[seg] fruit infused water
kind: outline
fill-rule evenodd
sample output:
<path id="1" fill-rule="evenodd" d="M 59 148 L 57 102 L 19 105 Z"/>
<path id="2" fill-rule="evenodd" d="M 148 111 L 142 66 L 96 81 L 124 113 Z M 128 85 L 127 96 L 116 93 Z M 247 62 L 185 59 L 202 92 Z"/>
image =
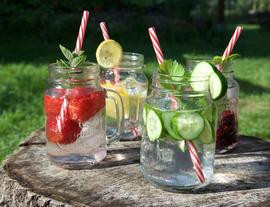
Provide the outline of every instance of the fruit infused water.
<path id="1" fill-rule="evenodd" d="M 87 62 L 87 57 L 82 49 L 81 50 L 89 13 L 88 11 L 84 11 L 77 39 L 75 50 L 72 52 L 60 44 L 60 48 L 65 58 L 57 60 L 55 63 L 49 65 L 49 75 L 48 88 L 45 92 L 44 97 L 44 110 L 46 117 L 46 122 L 47 152 L 52 161 L 56 164 L 62 167 L 72 169 L 77 169 L 88 168 L 104 159 L 107 153 L 106 148 L 106 144 L 118 140 L 121 129 L 122 118 L 117 113 L 117 130 L 116 134 L 107 138 L 105 126 L 105 97 L 110 98 L 100 86 L 100 72 L 99 67 L 96 63 Z M 115 107 L 117 107 L 117 111 L 123 110 L 122 102 L 119 103 L 115 102 Z"/>
<path id="2" fill-rule="evenodd" d="M 148 86 L 148 82 L 146 77 L 143 72 L 144 63 L 144 59 L 143 55 L 136 53 L 129 53 L 127 52 L 123 53 L 120 44 L 113 40 L 108 39 L 102 42 L 97 49 L 96 55 L 98 63 L 101 67 L 101 79 L 100 84 L 107 92 L 109 95 L 113 91 L 117 93 L 118 95 L 112 95 L 117 100 L 120 95 L 124 108 L 123 113 L 120 113 L 124 120 L 122 126 L 122 132 L 120 135 L 122 140 L 133 140 L 141 136 L 143 129 L 142 118 L 142 103 L 147 94 Z M 108 126 L 108 134 L 114 134 L 116 127 L 112 124 L 117 117 L 117 111 L 115 111 L 114 100 L 110 99 L 106 99 L 106 114 Z"/>
<path id="3" fill-rule="evenodd" d="M 47 152 L 53 162 L 62 167 L 72 169 L 77 169 L 88 168 L 104 159 L 107 153 L 106 148 L 108 141 L 111 142 L 119 138 L 120 127 L 117 128 L 117 134 L 112 136 L 107 140 L 105 124 L 105 97 L 110 98 L 99 84 L 100 80 L 100 73 L 99 66 L 94 63 L 87 62 L 83 50 L 78 53 L 72 52 L 60 45 L 60 49 L 67 60 L 58 59 L 56 63 L 49 65 L 49 77 L 48 88 L 45 92 L 44 97 L 44 110 L 46 117 L 46 122 Z M 117 111 L 121 111 L 123 107 L 116 102 L 114 107 L 117 107 Z M 120 126 L 123 120 L 118 115 L 117 124 Z"/>
<path id="4" fill-rule="evenodd" d="M 155 185 L 163 189 L 170 191 L 199 188 L 208 184 L 213 176 L 213 168 L 215 149 L 215 136 L 216 120 L 217 114 L 208 89 L 208 76 L 195 76 L 197 73 L 190 73 L 186 71 L 182 76 L 173 76 L 162 74 L 158 71 L 153 77 L 153 90 L 151 95 L 145 99 L 143 114 L 146 132 L 143 136 L 141 147 L 141 161 L 142 171 L 146 179 Z M 176 67 L 169 66 L 168 70 L 175 70 Z M 181 65 L 176 70 L 180 71 Z M 176 61 L 173 65 L 176 66 Z"/>
<path id="5" fill-rule="evenodd" d="M 47 151 L 52 161 L 61 166 L 67 168 L 84 168 L 94 164 L 102 160 L 106 155 L 106 148 L 105 119 L 105 91 L 99 87 L 96 78 L 99 72 L 97 64 L 85 63 L 84 64 L 75 68 L 63 68 L 55 64 L 49 65 L 49 71 L 50 77 L 49 82 L 49 86 L 44 95 L 44 110 L 46 117 L 46 121 Z"/>
<path id="6" fill-rule="evenodd" d="M 216 137 L 215 134 L 217 115 L 213 99 L 218 98 L 224 92 L 223 77 L 216 67 L 209 62 L 205 61 L 199 62 L 191 71 L 186 69 L 175 60 L 164 60 L 163 54 L 154 27 L 148 29 L 157 58 L 159 66 L 152 78 L 152 93 L 144 100 L 143 117 L 144 123 L 146 130 L 142 137 L 140 159 L 142 172 L 146 180 L 158 187 L 170 191 L 179 191 L 204 187 L 209 183 L 213 175 Z"/>

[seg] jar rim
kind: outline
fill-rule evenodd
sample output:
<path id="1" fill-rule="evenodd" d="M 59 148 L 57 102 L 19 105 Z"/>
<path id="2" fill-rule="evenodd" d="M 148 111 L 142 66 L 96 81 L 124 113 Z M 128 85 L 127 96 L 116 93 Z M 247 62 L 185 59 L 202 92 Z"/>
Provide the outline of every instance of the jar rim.
<path id="1" fill-rule="evenodd" d="M 163 74 L 159 72 L 157 71 L 159 70 L 155 70 L 153 74 L 153 77 L 157 77 L 158 76 L 164 78 L 166 78 L 173 81 L 174 79 L 178 79 L 177 81 L 178 83 L 180 79 L 185 81 L 193 82 L 200 81 L 208 81 L 210 76 L 204 75 L 206 76 L 193 76 L 191 80 L 191 77 L 186 75 L 178 76 L 172 76 L 167 74 Z M 188 70 L 186 70 L 185 73 L 187 73 L 191 74 L 192 73 Z"/>
<path id="2" fill-rule="evenodd" d="M 122 60 L 121 60 L 120 64 L 116 68 L 120 70 L 139 70 L 143 69 L 144 65 L 144 55 L 139 53 L 131 52 L 123 52 Z M 113 69 L 111 68 L 104 68 L 107 69 Z"/>
<path id="3" fill-rule="evenodd" d="M 88 61 L 83 64 L 77 67 L 62 67 L 58 65 L 56 64 L 58 63 L 50 63 L 48 66 L 48 70 L 58 70 L 56 71 L 61 74 L 71 73 L 75 73 L 79 71 L 82 71 L 98 75 L 100 71 L 100 68 L 98 64 L 93 62 L 88 62 Z"/>
<path id="4" fill-rule="evenodd" d="M 196 97 L 201 96 L 205 96 L 205 94 L 209 94 L 209 76 L 189 77 L 191 76 L 171 76 L 166 74 L 162 74 L 160 73 L 156 70 L 153 74 L 152 88 L 157 90 L 162 91 L 165 93 L 172 93 L 176 95 L 185 95 L 190 94 L 188 95 Z M 202 90 L 198 91 L 191 89 L 197 84 L 198 86 L 198 84 L 202 86 Z M 169 87 L 164 87 L 164 85 L 171 86 Z"/>
<path id="5" fill-rule="evenodd" d="M 186 64 L 188 69 L 191 70 L 193 69 L 189 69 L 188 64 L 192 63 L 190 62 L 197 63 L 198 63 L 202 61 L 206 61 L 211 63 L 215 65 L 213 61 L 211 59 L 205 58 L 207 59 L 201 58 L 190 58 L 186 60 Z M 225 69 L 226 70 L 220 71 L 223 73 L 233 73 L 232 65 L 235 63 L 231 61 L 232 62 L 228 62 L 224 65 L 223 65 Z"/>

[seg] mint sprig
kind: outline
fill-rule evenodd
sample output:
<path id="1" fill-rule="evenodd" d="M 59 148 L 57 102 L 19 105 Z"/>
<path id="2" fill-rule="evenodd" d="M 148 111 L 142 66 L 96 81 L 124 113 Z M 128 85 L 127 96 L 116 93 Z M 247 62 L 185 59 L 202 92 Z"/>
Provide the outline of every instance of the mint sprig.
<path id="1" fill-rule="evenodd" d="M 175 60 L 174 61 L 170 59 L 168 60 L 164 60 L 164 61 L 160 66 L 159 72 L 163 74 L 166 74 L 172 76 L 183 76 L 185 71 L 184 67 L 179 63 Z"/>
<path id="2" fill-rule="evenodd" d="M 67 60 L 60 59 L 56 61 L 56 63 L 58 66 L 67 68 L 72 67 L 77 67 L 81 65 L 86 62 L 87 58 L 87 56 L 85 55 L 83 50 L 79 51 L 78 53 L 72 52 L 63 46 L 61 45 L 59 45 L 59 47 L 63 54 L 66 59 Z"/>
<path id="3" fill-rule="evenodd" d="M 216 65 L 225 65 L 234 60 L 240 57 L 240 55 L 235 53 L 236 54 L 232 54 L 227 57 L 222 61 L 222 56 L 214 56 L 212 60 L 212 62 Z"/>

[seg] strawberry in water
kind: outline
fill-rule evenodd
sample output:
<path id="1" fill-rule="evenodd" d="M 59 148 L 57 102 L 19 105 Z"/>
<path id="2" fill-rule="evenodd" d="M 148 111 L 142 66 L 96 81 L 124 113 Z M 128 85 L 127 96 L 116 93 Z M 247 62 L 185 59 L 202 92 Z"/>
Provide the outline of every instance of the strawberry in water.
<path id="1" fill-rule="evenodd" d="M 49 89 L 45 92 L 44 99 L 44 111 L 47 117 L 48 116 L 56 116 L 60 114 L 61 107 L 63 103 L 64 98 L 66 94 L 66 89 L 56 88 L 52 88 L 54 89 Z"/>
<path id="2" fill-rule="evenodd" d="M 69 91 L 68 101 L 69 101 L 68 109 L 69 115 L 71 119 L 80 123 L 88 120 L 92 117 L 98 112 L 105 107 L 105 92 L 103 91 L 95 91 L 95 90 L 91 88 L 75 87 Z"/>
<path id="3" fill-rule="evenodd" d="M 60 112 L 58 116 L 47 116 L 46 125 L 46 133 L 48 140 L 54 143 L 67 144 L 74 143 L 79 136 L 81 131 L 81 128 L 79 124 L 69 118 L 67 108 L 68 110 L 68 101 L 69 100 L 65 99 L 64 100 L 61 107 Z"/>
<path id="4" fill-rule="evenodd" d="M 46 124 L 46 134 L 49 141 L 53 143 L 66 144 L 70 144 L 76 141 L 80 134 L 81 130 L 81 128 L 78 123 L 66 117 L 62 120 L 59 116 L 55 117 L 51 116 L 47 117 Z"/>

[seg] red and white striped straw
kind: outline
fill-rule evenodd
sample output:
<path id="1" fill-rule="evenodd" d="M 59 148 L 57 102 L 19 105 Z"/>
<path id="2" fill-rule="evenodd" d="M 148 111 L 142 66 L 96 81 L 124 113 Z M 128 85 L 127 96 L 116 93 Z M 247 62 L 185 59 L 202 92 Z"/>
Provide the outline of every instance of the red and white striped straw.
<path id="1" fill-rule="evenodd" d="M 150 27 L 149 29 L 148 27 L 148 30 L 152 43 L 154 49 L 159 65 L 163 63 L 164 59 L 163 53 L 157 36 L 156 31 L 154 27 Z M 178 107 L 178 103 L 175 97 L 171 97 L 172 104 L 172 108 L 175 109 L 179 108 Z"/>
<path id="2" fill-rule="evenodd" d="M 104 40 L 108 40 L 110 39 L 108 31 L 106 25 L 106 24 L 104 21 L 100 23 L 100 26 Z M 120 80 L 120 73 L 119 69 L 115 68 L 113 70 L 115 77 L 115 79 L 114 79 L 117 84 Z"/>
<path id="3" fill-rule="evenodd" d="M 106 24 L 104 21 L 100 23 L 100 26 L 104 40 L 106 40 L 110 39 L 108 31 L 106 25 Z"/>
<path id="4" fill-rule="evenodd" d="M 203 171 L 202 172 L 201 162 L 198 156 L 198 153 L 195 146 L 192 141 L 186 141 L 188 148 L 191 158 L 194 168 L 196 174 L 200 182 L 203 183 L 205 182 L 205 179 Z"/>
<path id="5" fill-rule="evenodd" d="M 78 35 L 76 43 L 75 52 L 77 53 L 81 50 L 84 38 L 86 28 L 88 20 L 89 14 L 89 12 L 88 11 L 84 11 L 82 17 L 81 23 Z"/>
<path id="6" fill-rule="evenodd" d="M 231 54 L 232 51 L 240 35 L 243 30 L 244 29 L 240 26 L 237 26 L 233 35 L 231 38 L 231 39 L 227 47 L 224 52 L 222 57 L 222 61 Z"/>
<path id="7" fill-rule="evenodd" d="M 201 183 L 204 183 L 205 181 L 204 175 L 201 167 L 201 163 L 195 146 L 192 142 L 193 141 L 187 141 L 188 148 L 194 168 L 196 174 Z M 164 58 L 156 32 L 154 27 L 152 27 L 148 29 L 148 30 L 152 43 L 157 59 L 159 64 L 162 64 L 164 60 Z M 178 103 L 175 97 L 171 97 L 172 103 L 172 107 L 173 109 L 177 109 L 178 107 Z"/>
<path id="8" fill-rule="evenodd" d="M 153 27 L 152 27 L 148 29 L 149 34 L 151 39 L 154 50 L 159 64 L 162 64 L 164 60 L 163 52 L 162 52 L 158 38 L 156 34 L 155 28 Z"/>

